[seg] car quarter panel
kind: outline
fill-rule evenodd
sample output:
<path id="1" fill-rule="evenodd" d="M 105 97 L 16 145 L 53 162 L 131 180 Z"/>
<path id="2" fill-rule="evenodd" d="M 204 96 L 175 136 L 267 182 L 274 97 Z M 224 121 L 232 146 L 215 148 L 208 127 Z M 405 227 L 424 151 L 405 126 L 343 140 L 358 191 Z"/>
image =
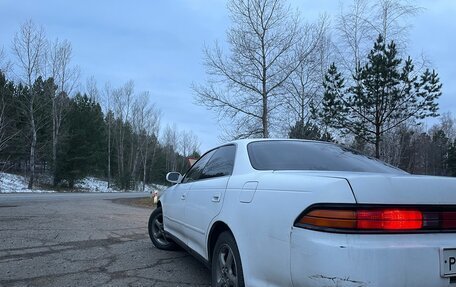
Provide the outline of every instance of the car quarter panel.
<path id="1" fill-rule="evenodd" d="M 364 287 L 436 287 L 451 286 L 449 278 L 440 277 L 440 248 L 456 248 L 454 234 L 388 234 L 378 235 L 340 234 L 315 231 L 298 228 L 293 228 L 291 236 L 291 264 L 294 286 L 310 286 L 321 287 L 325 286 Z"/>
<path id="2" fill-rule="evenodd" d="M 308 176 L 301 174 L 276 173 L 268 171 L 269 172 L 256 172 L 245 175 L 232 176 L 230 180 L 226 191 L 223 209 L 214 221 L 220 220 L 225 222 L 231 229 L 238 245 L 244 270 L 246 286 L 291 286 L 290 263 L 290 235 L 294 221 L 309 205 L 320 202 L 355 203 L 350 187 L 345 179 L 314 176 Z M 258 181 L 257 189 L 250 202 L 241 202 L 244 183 Z"/>

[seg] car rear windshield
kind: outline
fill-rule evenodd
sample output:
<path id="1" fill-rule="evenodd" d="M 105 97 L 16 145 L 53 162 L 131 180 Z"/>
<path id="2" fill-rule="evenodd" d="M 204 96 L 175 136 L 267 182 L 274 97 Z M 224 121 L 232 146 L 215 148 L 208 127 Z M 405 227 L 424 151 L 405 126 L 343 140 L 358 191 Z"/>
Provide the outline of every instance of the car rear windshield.
<path id="1" fill-rule="evenodd" d="M 406 174 L 405 172 L 376 159 L 366 156 L 348 148 L 338 145 L 329 143 L 300 141 L 257 141 L 248 144 L 248 152 L 251 164 L 256 170 L 307 170 L 330 171 L 372 172 L 379 173 L 387 173 Z"/>

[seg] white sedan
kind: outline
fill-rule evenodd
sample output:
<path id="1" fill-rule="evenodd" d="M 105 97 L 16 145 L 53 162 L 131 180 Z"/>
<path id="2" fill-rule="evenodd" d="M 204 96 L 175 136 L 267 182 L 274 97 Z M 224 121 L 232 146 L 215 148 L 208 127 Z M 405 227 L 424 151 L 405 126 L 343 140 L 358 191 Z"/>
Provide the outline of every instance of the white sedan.
<path id="1" fill-rule="evenodd" d="M 202 156 L 183 177 L 178 173 L 168 173 L 167 180 L 176 184 L 164 192 L 149 220 L 149 232 L 152 242 L 160 249 L 170 250 L 180 245 L 208 265 L 212 273 L 212 286 L 340 286 L 413 287 L 456 286 L 456 179 L 443 177 L 414 176 L 380 161 L 362 155 L 354 151 L 338 145 L 320 142 L 295 140 L 254 140 L 236 141 L 211 150 Z"/>

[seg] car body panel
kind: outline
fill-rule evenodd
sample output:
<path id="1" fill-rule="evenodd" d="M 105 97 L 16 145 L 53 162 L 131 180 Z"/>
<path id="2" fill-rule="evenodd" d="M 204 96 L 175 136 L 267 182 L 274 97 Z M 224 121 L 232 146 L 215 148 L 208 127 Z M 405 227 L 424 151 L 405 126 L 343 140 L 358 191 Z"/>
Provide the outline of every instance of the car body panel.
<path id="1" fill-rule="evenodd" d="M 186 228 L 184 228 L 185 208 L 185 202 L 187 194 L 191 187 L 193 183 L 186 183 L 184 184 L 180 184 L 174 185 L 166 190 L 160 198 L 160 202 L 164 205 L 164 210 L 166 210 L 163 218 L 164 222 L 164 226 L 166 226 L 166 231 L 172 234 L 179 239 L 185 243 L 187 235 L 186 232 Z"/>
<path id="2" fill-rule="evenodd" d="M 456 245 L 455 234 L 416 234 L 412 236 L 408 234 L 384 234 L 380 235 L 364 234 L 344 234 L 328 233 L 297 228 L 293 228 L 291 235 L 291 264 L 293 281 L 295 286 L 313 286 L 317 287 L 330 286 L 382 287 L 386 286 L 419 287 L 436 287 L 451 286 L 449 278 L 440 277 L 440 248 L 454 248 Z"/>
<path id="3" fill-rule="evenodd" d="M 335 178 L 308 177 L 301 175 L 291 176 L 285 173 L 274 175 L 274 172 L 262 172 L 252 176 L 232 176 L 227 189 L 223 209 L 216 219 L 224 222 L 230 227 L 238 245 L 244 268 L 246 286 L 291 286 L 290 265 L 290 251 L 289 247 L 291 228 L 298 215 L 302 212 L 307 205 L 324 200 L 330 202 L 355 203 L 350 187 L 345 179 Z M 259 182 L 255 195 L 250 203 L 243 203 L 239 200 L 244 184 L 252 179 Z M 273 186 L 276 182 L 287 182 L 278 189 L 270 189 L 269 186 Z M 296 188 L 297 184 L 301 188 Z"/>
<path id="4" fill-rule="evenodd" d="M 386 176 L 378 175 L 366 175 L 362 176 L 358 175 L 345 176 L 349 181 L 355 194 L 358 203 L 368 203 L 372 204 L 376 203 L 395 204 L 435 204 L 439 205 L 446 204 L 456 204 L 456 178 L 425 176 L 414 176 L 410 175 L 402 176 Z"/>
<path id="5" fill-rule="evenodd" d="M 206 239 L 209 228 L 212 221 L 219 213 L 222 208 L 226 187 L 230 178 L 229 176 L 225 176 L 212 179 L 197 181 L 192 183 L 192 186 L 187 195 L 185 209 L 185 217 L 184 221 L 186 228 L 187 239 L 186 244 L 192 249 L 207 259 L 208 259 Z"/>
<path id="6" fill-rule="evenodd" d="M 175 196 L 169 196 L 179 184 L 167 190 L 160 199 L 164 208 L 165 230 L 182 240 L 182 235 L 188 236 L 182 241 L 209 263 L 210 259 L 208 243 L 213 224 L 223 222 L 228 226 L 236 241 L 241 258 L 246 286 L 387 286 L 391 287 L 408 286 L 450 286 L 450 279 L 440 276 L 440 256 L 443 248 L 456 248 L 456 233 L 398 234 L 341 234 L 309 230 L 292 226 L 304 209 L 316 203 L 362 204 L 422 204 L 441 205 L 456 204 L 456 179 L 437 177 L 415 176 L 404 173 L 386 174 L 358 172 L 324 171 L 256 171 L 250 164 L 247 145 L 257 139 L 236 141 L 236 156 L 232 176 L 198 181 L 183 191 L 178 188 Z M 170 226 L 168 211 L 179 206 L 168 202 L 179 198 L 179 192 L 184 192 L 190 200 L 185 202 L 185 228 L 180 226 L 185 232 L 176 230 L 179 225 Z M 211 201 L 213 194 L 220 194 L 220 202 L 215 203 Z M 420 265 L 412 264 L 420 261 Z"/>

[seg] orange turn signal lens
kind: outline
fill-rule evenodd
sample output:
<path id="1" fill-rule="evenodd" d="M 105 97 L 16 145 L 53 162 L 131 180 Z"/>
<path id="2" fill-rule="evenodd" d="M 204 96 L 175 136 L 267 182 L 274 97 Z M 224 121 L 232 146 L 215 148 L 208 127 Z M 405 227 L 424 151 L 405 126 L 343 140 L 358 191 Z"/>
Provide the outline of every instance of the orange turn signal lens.
<path id="1" fill-rule="evenodd" d="M 356 228 L 356 212 L 348 210 L 338 210 L 316 209 L 318 210 L 313 210 L 304 216 L 300 219 L 299 223 L 314 226 L 324 227 L 329 228 L 348 229 L 352 229 Z"/>

